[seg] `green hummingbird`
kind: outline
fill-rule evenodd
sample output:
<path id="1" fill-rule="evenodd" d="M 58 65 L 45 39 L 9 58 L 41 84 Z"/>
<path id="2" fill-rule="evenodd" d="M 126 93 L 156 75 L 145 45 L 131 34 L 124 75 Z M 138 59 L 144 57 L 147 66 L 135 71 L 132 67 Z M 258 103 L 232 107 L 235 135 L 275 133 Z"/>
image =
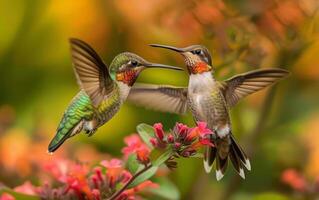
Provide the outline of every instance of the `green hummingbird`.
<path id="1" fill-rule="evenodd" d="M 116 114 L 127 97 L 133 84 L 134 84 L 139 74 L 146 68 L 164 68 L 178 70 L 183 70 L 177 67 L 154 63 L 149 62 L 135 54 L 127 52 L 122 53 L 116 56 L 111 63 L 109 70 L 97 53 L 86 43 L 78 39 L 70 39 L 72 60 L 77 81 L 81 89 L 77 95 L 73 99 L 67 108 L 58 127 L 55 135 L 48 147 L 48 152 L 51 153 L 58 149 L 63 144 L 65 140 L 75 135 L 83 130 L 90 136 L 101 126 L 112 118 Z"/>
<path id="2" fill-rule="evenodd" d="M 237 75 L 224 81 L 216 81 L 214 74 L 215 69 L 212 64 L 212 58 L 207 48 L 201 45 L 194 45 L 183 48 L 154 44 L 150 46 L 169 49 L 180 53 L 184 58 L 189 74 L 189 82 L 187 88 L 183 87 L 165 86 L 147 84 L 134 86 L 128 96 L 128 100 L 138 105 L 157 110 L 181 114 L 185 113 L 188 108 L 192 113 L 193 117 L 196 122 L 200 121 L 207 122 L 208 126 L 215 134 L 210 138 L 214 143 L 216 147 L 209 147 L 205 150 L 204 157 L 204 167 L 207 174 L 211 171 L 214 160 L 216 159 L 216 179 L 219 180 L 223 177 L 227 168 L 229 157 L 235 169 L 243 179 L 245 178 L 244 167 L 250 171 L 251 167 L 250 162 L 243 150 L 236 141 L 232 133 L 232 128 L 229 113 L 229 109 L 235 105 L 241 99 L 246 96 L 262 89 L 274 83 L 287 76 L 289 72 L 283 69 L 273 68 L 256 70 Z"/>

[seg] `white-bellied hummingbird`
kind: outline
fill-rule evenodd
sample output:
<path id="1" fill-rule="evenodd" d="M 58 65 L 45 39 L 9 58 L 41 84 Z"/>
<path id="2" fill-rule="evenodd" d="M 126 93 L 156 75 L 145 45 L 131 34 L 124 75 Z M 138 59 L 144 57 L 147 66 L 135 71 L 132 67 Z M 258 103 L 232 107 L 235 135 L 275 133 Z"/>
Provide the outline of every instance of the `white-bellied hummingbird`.
<path id="1" fill-rule="evenodd" d="M 180 114 L 190 110 L 196 122 L 201 121 L 206 122 L 211 130 L 216 133 L 211 138 L 215 145 L 214 147 L 209 147 L 205 150 L 204 157 L 204 167 L 207 174 L 211 171 L 214 160 L 216 159 L 216 179 L 219 180 L 223 177 L 227 168 L 228 159 L 229 157 L 234 167 L 241 177 L 245 179 L 244 166 L 247 170 L 251 170 L 250 162 L 243 150 L 234 139 L 229 113 L 229 109 L 235 105 L 239 100 L 246 96 L 262 89 L 274 83 L 287 76 L 289 72 L 283 69 L 276 68 L 260 69 L 237 75 L 224 81 L 219 81 L 215 80 L 214 73 L 215 70 L 212 64 L 212 58 L 207 48 L 201 45 L 194 45 L 183 48 L 179 48 L 163 45 L 153 44 L 150 46 L 173 50 L 181 54 L 184 58 L 189 74 L 189 80 L 188 87 L 183 87 L 165 86 L 146 84 L 133 86 L 127 99 L 138 105 L 141 105 L 152 109 Z"/>

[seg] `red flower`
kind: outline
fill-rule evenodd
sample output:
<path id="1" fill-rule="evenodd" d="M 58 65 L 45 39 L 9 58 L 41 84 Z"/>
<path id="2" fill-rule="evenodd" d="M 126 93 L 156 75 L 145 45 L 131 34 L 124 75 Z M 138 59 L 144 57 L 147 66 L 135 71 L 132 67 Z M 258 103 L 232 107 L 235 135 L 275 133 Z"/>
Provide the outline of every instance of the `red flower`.
<path id="1" fill-rule="evenodd" d="M 150 142 L 154 147 L 158 147 L 158 142 L 157 138 L 150 138 Z"/>
<path id="2" fill-rule="evenodd" d="M 0 196 L 0 200 L 15 200 L 15 199 L 12 195 L 7 193 L 4 193 Z"/>
<path id="3" fill-rule="evenodd" d="M 175 126 L 175 131 L 173 132 L 177 132 L 178 136 L 182 138 L 184 138 L 186 135 L 189 129 L 187 126 L 181 123 L 177 123 Z"/>
<path id="4" fill-rule="evenodd" d="M 300 191 L 304 191 L 306 190 L 306 186 L 307 184 L 303 176 L 298 173 L 295 169 L 286 169 L 282 174 L 281 178 L 282 182 L 286 183 L 288 185 L 294 189 Z"/>
<path id="5" fill-rule="evenodd" d="M 101 200 L 100 193 L 101 192 L 97 189 L 93 189 L 92 192 L 92 194 L 94 198 L 94 200 Z"/>
<path id="6" fill-rule="evenodd" d="M 122 149 L 122 151 L 125 157 L 128 157 L 130 154 L 135 153 L 136 153 L 137 158 L 141 163 L 146 164 L 150 162 L 149 157 L 150 151 L 148 147 L 142 142 L 138 135 L 134 134 L 130 136 L 124 138 L 124 142 L 128 145 Z"/>
<path id="7" fill-rule="evenodd" d="M 102 161 L 101 164 L 103 166 L 107 169 L 106 173 L 107 179 L 108 177 L 109 186 L 112 188 L 114 188 L 122 172 L 123 168 L 123 164 L 121 160 L 115 159 L 110 160 L 112 161 Z"/>
<path id="8" fill-rule="evenodd" d="M 173 143 L 174 141 L 174 136 L 171 134 L 170 133 L 167 137 L 167 141 L 170 143 Z"/>
<path id="9" fill-rule="evenodd" d="M 68 191 L 73 190 L 78 197 L 79 199 L 83 199 L 83 192 L 87 198 L 88 199 L 93 199 L 92 193 L 87 178 L 88 169 L 85 166 L 77 164 L 77 165 L 72 166 L 70 170 L 70 173 L 68 174 L 66 182 L 68 186 L 66 190 L 65 189 L 65 193 L 70 192 Z"/>
<path id="10" fill-rule="evenodd" d="M 147 145 L 144 145 L 140 147 L 140 148 L 136 150 L 137 158 L 140 162 L 144 164 L 148 164 L 150 161 L 149 157 L 150 155 L 150 150 L 145 146 Z"/>
<path id="11" fill-rule="evenodd" d="M 122 149 L 122 153 L 123 153 L 125 157 L 128 157 L 130 154 L 135 153 L 136 149 L 140 146 L 142 142 L 140 138 L 137 134 L 133 134 L 124 138 L 124 142 L 127 146 Z"/>
<path id="12" fill-rule="evenodd" d="M 157 123 L 153 125 L 153 126 L 155 133 L 156 137 L 160 140 L 158 141 L 163 141 L 164 137 L 163 125 L 161 123 Z"/>
<path id="13" fill-rule="evenodd" d="M 208 135 L 213 133 L 211 130 L 207 128 L 207 123 L 205 122 L 198 122 L 197 125 L 197 127 L 196 127 L 198 130 L 201 137 L 204 137 Z"/>
<path id="14" fill-rule="evenodd" d="M 198 123 L 197 127 L 190 129 L 190 130 L 187 135 L 185 139 L 185 141 L 190 142 L 196 139 L 196 138 L 203 139 L 201 138 L 206 138 L 208 134 L 209 135 L 213 133 L 210 129 L 206 128 L 207 124 L 208 123 L 202 122 L 198 122 Z"/>
<path id="15" fill-rule="evenodd" d="M 151 188 L 155 189 L 159 187 L 159 185 L 149 180 L 147 180 L 133 188 L 125 190 L 117 199 L 118 200 L 131 200 L 135 199 L 136 193 L 141 192 L 146 189 L 151 189 Z"/>

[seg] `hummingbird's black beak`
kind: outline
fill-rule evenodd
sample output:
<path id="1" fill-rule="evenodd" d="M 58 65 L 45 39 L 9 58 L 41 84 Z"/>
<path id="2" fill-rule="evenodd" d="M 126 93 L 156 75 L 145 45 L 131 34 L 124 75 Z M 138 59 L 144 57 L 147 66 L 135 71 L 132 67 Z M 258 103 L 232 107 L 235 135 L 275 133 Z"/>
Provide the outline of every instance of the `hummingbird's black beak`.
<path id="1" fill-rule="evenodd" d="M 185 48 L 179 48 L 171 46 L 165 45 L 155 44 L 151 44 L 148 46 L 154 47 L 167 49 L 172 50 L 177 52 L 182 53 L 186 52 Z"/>
<path id="2" fill-rule="evenodd" d="M 147 68 L 162 68 L 176 70 L 183 70 L 182 68 L 168 65 L 161 64 L 155 63 L 144 63 L 146 64 L 142 64 Z"/>

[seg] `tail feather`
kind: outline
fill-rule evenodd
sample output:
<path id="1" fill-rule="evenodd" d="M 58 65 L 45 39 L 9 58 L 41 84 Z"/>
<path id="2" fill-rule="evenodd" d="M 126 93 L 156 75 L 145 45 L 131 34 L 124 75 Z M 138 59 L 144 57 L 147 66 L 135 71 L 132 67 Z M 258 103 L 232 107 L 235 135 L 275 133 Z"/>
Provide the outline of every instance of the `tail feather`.
<path id="1" fill-rule="evenodd" d="M 215 160 L 217 150 L 216 147 L 207 147 L 204 154 L 204 166 L 206 173 L 210 173 L 212 169 L 214 160 Z"/>
<path id="2" fill-rule="evenodd" d="M 232 147 L 238 156 L 243 165 L 247 168 L 246 169 L 250 171 L 251 169 L 250 161 L 249 160 L 242 148 L 238 145 L 233 136 L 232 134 L 231 137 L 231 143 Z"/>
<path id="3" fill-rule="evenodd" d="M 79 122 L 72 127 L 67 129 L 68 128 L 64 127 L 59 128 L 56 134 L 52 140 L 51 141 L 48 147 L 48 152 L 51 153 L 52 153 L 58 149 L 65 141 L 67 139 L 73 136 L 81 131 L 83 127 L 84 122 L 83 120 Z"/>
<path id="4" fill-rule="evenodd" d="M 235 169 L 242 178 L 245 179 L 245 173 L 244 168 L 250 171 L 251 167 L 250 162 L 248 158 L 241 147 L 237 143 L 234 138 L 232 134 L 230 134 L 229 137 L 215 139 L 215 147 L 207 147 L 204 156 L 204 167 L 206 172 L 209 173 L 212 169 L 213 163 L 216 158 L 216 178 L 218 181 L 223 178 L 228 166 L 228 156 Z"/>
<path id="5" fill-rule="evenodd" d="M 228 156 L 227 156 L 224 158 L 223 158 L 219 155 L 217 155 L 216 164 L 216 177 L 217 181 L 221 180 L 223 177 L 226 171 L 228 164 Z"/>
<path id="6" fill-rule="evenodd" d="M 234 149 L 233 144 L 230 150 L 229 156 L 232 163 L 235 169 L 242 178 L 245 179 L 245 175 L 242 162 L 240 161 L 242 160 L 240 160 L 238 155 Z"/>

